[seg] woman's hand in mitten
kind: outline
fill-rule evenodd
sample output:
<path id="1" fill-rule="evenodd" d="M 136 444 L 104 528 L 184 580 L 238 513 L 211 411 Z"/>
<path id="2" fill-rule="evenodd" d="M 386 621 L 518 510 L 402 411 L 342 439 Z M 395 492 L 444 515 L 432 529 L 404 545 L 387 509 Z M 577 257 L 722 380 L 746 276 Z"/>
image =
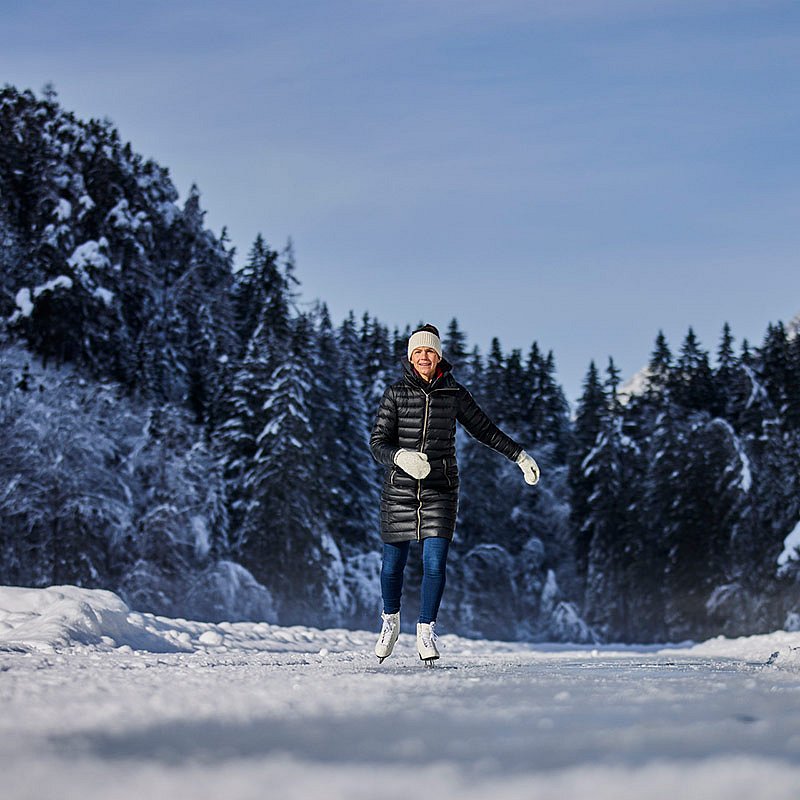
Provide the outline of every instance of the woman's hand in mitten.
<path id="1" fill-rule="evenodd" d="M 424 479 L 430 473 L 431 469 L 427 454 L 413 450 L 405 449 L 400 448 L 394 457 L 394 463 L 401 469 L 413 478 L 419 480 Z"/>
<path id="2" fill-rule="evenodd" d="M 535 485 L 539 482 L 540 471 L 536 461 L 528 454 L 523 450 L 515 461 L 522 471 L 526 482 L 530 485 Z"/>

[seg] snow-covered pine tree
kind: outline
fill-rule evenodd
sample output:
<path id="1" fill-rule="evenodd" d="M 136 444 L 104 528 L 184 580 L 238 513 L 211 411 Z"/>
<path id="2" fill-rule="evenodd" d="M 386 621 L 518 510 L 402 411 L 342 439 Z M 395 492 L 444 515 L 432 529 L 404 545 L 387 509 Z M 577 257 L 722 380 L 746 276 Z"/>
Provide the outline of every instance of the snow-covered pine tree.
<path id="1" fill-rule="evenodd" d="M 232 273 L 232 250 L 226 250 L 224 241 L 215 237 L 202 225 L 205 213 L 201 208 L 199 191 L 194 184 L 185 203 L 179 229 L 175 234 L 176 253 L 183 270 L 174 292 L 180 316 L 184 323 L 185 338 L 180 344 L 181 358 L 186 364 L 186 378 L 185 399 L 195 416 L 197 422 L 205 425 L 207 431 L 211 431 L 218 420 L 220 409 L 219 389 L 226 379 L 225 365 L 237 352 L 230 299 L 233 280 Z"/>
<path id="2" fill-rule="evenodd" d="M 537 343 L 533 342 L 526 364 L 530 393 L 527 406 L 527 414 L 529 421 L 529 439 L 525 439 L 526 445 L 533 449 L 539 448 L 540 443 L 549 445 L 548 450 L 552 450 L 554 459 L 559 463 L 565 463 L 571 440 L 570 408 L 562 389 L 556 380 L 556 371 L 554 354 L 551 350 L 543 357 Z"/>
<path id="3" fill-rule="evenodd" d="M 25 384 L 15 386 L 13 366 L 4 360 L 0 369 L 0 583 L 39 586 L 69 584 L 112 587 L 116 578 L 111 553 L 113 544 L 131 524 L 130 510 L 126 501 L 127 481 L 117 473 L 118 445 L 115 428 L 104 418 L 114 406 L 114 390 L 99 386 L 90 394 L 75 376 L 68 373 L 47 384 L 29 376 Z"/>
<path id="4" fill-rule="evenodd" d="M 337 331 L 335 359 L 331 365 L 331 373 L 334 377 L 334 409 L 333 426 L 334 438 L 331 454 L 336 463 L 336 475 L 331 486 L 335 490 L 331 494 L 336 509 L 332 517 L 333 530 L 346 541 L 356 546 L 375 545 L 378 522 L 378 483 L 367 466 L 373 461 L 369 448 L 369 435 L 373 411 L 367 408 L 363 398 L 364 375 L 358 368 L 362 346 L 351 318 L 346 318 Z"/>
<path id="5" fill-rule="evenodd" d="M 310 412 L 311 377 L 307 365 L 311 341 L 311 325 L 305 316 L 295 320 L 292 340 L 264 390 L 263 410 L 268 421 L 256 439 L 258 449 L 246 469 L 243 481 L 247 502 L 240 533 L 242 562 L 274 595 L 282 624 L 300 623 L 329 624 L 336 621 L 343 601 L 341 556 L 316 503 L 316 446 Z"/>
<path id="6" fill-rule="evenodd" d="M 502 483 L 503 466 L 502 459 L 462 431 L 459 447 L 460 497 L 457 529 L 465 551 L 482 542 L 493 542 L 501 545 L 507 544 L 509 535 L 507 514 L 508 507 L 498 508 L 497 495 Z M 492 364 L 486 368 L 476 347 L 469 361 L 468 374 L 471 382 L 466 385 L 482 408 L 502 427 L 502 421 L 496 416 L 492 417 L 491 408 L 498 409 L 501 405 L 504 386 L 504 361 L 499 342 L 495 339 L 492 346 Z"/>
<path id="7" fill-rule="evenodd" d="M 365 314 L 358 335 L 359 348 L 352 365 L 355 370 L 359 372 L 364 389 L 364 399 L 370 424 L 387 384 L 399 378 L 400 364 L 393 351 L 387 328 L 376 319 Z M 356 330 L 356 323 L 354 315 L 351 311 L 346 320 L 349 329 Z"/>
<path id="8" fill-rule="evenodd" d="M 347 620 L 358 627 L 374 625 L 380 593 L 379 580 L 380 541 L 379 536 L 379 493 L 384 471 L 382 465 L 376 470 L 369 468 L 374 464 L 369 447 L 369 435 L 374 409 L 368 408 L 364 401 L 365 375 L 359 368 L 363 354 L 363 346 L 351 317 L 346 317 L 336 332 L 336 353 L 329 369 L 334 381 L 334 414 L 332 420 L 333 439 L 330 453 L 334 469 L 330 482 L 325 487 L 330 509 L 330 529 L 344 557 L 344 579 L 347 590 Z M 385 329 L 379 333 L 380 340 L 385 340 Z M 374 375 L 367 383 L 377 379 Z"/>
<path id="9" fill-rule="evenodd" d="M 584 618 L 607 640 L 631 640 L 636 628 L 636 608 L 629 591 L 630 572 L 639 532 L 634 510 L 636 458 L 636 444 L 623 432 L 624 410 L 619 398 L 619 371 L 610 357 L 604 385 L 606 404 L 601 420 L 601 427 L 592 450 L 583 458 L 582 466 L 586 479 L 591 481 L 593 491 L 588 500 L 589 514 L 583 525 L 583 532 L 588 541 L 587 569 Z"/>
<path id="10" fill-rule="evenodd" d="M 235 326 L 241 345 L 241 356 L 245 355 L 248 344 L 259 326 L 266 325 L 266 329 L 275 340 L 275 347 L 280 348 L 290 337 L 290 289 L 288 276 L 281 270 L 279 253 L 268 246 L 260 232 L 252 245 L 245 266 L 235 274 L 231 291 Z"/>
<path id="11" fill-rule="evenodd" d="M 569 481 L 571 504 L 571 517 L 576 547 L 575 558 L 578 575 L 584 581 L 588 570 L 589 550 L 591 539 L 591 531 L 588 523 L 591 513 L 591 505 L 590 498 L 595 494 L 595 474 L 586 471 L 585 460 L 592 453 L 602 429 L 606 411 L 606 398 L 596 365 L 592 360 L 583 382 L 583 391 L 577 406 L 574 429 L 574 445 L 569 464 Z"/>
<path id="12" fill-rule="evenodd" d="M 732 533 L 730 511 L 739 501 L 738 493 L 727 477 L 739 462 L 732 426 L 715 418 L 711 413 L 719 404 L 707 355 L 690 329 L 664 388 L 660 393 L 651 390 L 644 398 L 645 417 L 652 420 L 643 522 L 655 563 L 664 558 L 664 633 L 674 640 L 702 635 L 709 630 L 707 603 L 716 587 L 725 583 L 728 578 L 725 562 L 728 557 Z M 663 352 L 659 359 L 665 361 L 662 342 L 656 347 Z"/>

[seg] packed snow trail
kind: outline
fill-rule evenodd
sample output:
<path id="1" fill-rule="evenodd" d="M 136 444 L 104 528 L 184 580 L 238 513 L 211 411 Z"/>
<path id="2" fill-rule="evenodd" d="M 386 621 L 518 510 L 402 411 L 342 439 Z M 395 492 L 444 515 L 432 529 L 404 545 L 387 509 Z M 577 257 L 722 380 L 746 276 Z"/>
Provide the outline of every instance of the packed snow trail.
<path id="1" fill-rule="evenodd" d="M 379 666 L 372 650 L 377 633 L 243 623 L 214 625 L 131 613 L 114 594 L 63 587 L 48 590 L 0 589 L 0 764 L 4 799 L 179 798 L 259 798 L 492 798 L 577 799 L 673 798 L 795 800 L 800 793 L 800 634 L 784 633 L 738 640 L 716 640 L 684 649 L 539 647 L 442 637 L 439 667 L 422 669 L 413 636 L 402 634 L 391 658 Z"/>

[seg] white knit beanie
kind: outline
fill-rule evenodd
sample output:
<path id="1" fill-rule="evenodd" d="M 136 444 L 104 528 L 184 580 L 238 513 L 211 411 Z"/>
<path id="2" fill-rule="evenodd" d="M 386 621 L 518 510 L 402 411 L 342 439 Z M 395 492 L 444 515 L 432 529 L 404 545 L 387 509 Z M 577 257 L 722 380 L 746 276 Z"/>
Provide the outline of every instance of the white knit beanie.
<path id="1" fill-rule="evenodd" d="M 441 359 L 443 353 L 440 339 L 437 335 L 430 331 L 425 330 L 421 330 L 413 333 L 408 341 L 408 346 L 407 355 L 410 362 L 413 350 L 419 347 L 429 347 L 435 350 Z"/>

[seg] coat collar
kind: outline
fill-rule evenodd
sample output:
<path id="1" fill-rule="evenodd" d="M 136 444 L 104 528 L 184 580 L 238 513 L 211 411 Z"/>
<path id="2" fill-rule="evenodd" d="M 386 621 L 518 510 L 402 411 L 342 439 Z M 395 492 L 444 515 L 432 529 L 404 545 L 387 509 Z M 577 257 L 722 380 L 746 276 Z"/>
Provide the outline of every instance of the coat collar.
<path id="1" fill-rule="evenodd" d="M 408 383 L 423 390 L 426 394 L 442 386 L 450 375 L 452 370 L 452 366 L 443 356 L 438 366 L 438 373 L 436 378 L 429 383 L 423 380 L 413 367 L 411 363 L 406 358 L 401 362 L 404 372 L 404 380 Z"/>

